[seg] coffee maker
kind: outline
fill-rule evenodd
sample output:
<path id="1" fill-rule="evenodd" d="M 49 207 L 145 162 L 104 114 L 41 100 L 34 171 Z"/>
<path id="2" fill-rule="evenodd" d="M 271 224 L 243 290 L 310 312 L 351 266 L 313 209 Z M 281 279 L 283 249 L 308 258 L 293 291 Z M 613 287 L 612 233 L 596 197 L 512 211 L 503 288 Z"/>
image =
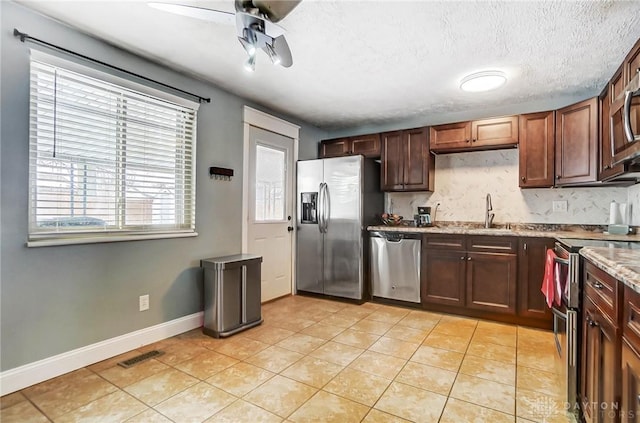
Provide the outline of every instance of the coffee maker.
<path id="1" fill-rule="evenodd" d="M 414 215 L 414 219 L 417 227 L 422 227 L 431 226 L 432 223 L 431 218 L 431 207 L 418 207 L 418 214 Z"/>

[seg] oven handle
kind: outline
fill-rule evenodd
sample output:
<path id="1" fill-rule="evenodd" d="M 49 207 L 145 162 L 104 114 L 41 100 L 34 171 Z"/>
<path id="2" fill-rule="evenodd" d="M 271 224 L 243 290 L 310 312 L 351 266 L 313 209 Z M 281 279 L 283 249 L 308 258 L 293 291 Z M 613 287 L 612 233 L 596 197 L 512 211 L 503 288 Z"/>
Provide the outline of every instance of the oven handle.
<path id="1" fill-rule="evenodd" d="M 554 257 L 554 262 L 555 262 L 569 266 L 569 259 L 565 259 L 558 257 Z"/>
<path id="2" fill-rule="evenodd" d="M 565 320 L 567 319 L 567 314 L 565 313 L 563 313 L 555 308 L 551 308 L 552 313 L 556 315 L 558 317 Z"/>
<path id="3" fill-rule="evenodd" d="M 556 345 L 556 349 L 559 355 L 563 354 L 562 353 L 562 347 L 559 340 L 557 335 L 558 333 L 558 328 L 557 324 L 558 324 L 556 319 L 553 319 L 554 331 L 554 340 Z M 554 315 L 559 318 L 563 320 L 566 328 L 566 323 L 567 315 L 558 310 L 554 307 L 552 307 L 551 310 Z"/>

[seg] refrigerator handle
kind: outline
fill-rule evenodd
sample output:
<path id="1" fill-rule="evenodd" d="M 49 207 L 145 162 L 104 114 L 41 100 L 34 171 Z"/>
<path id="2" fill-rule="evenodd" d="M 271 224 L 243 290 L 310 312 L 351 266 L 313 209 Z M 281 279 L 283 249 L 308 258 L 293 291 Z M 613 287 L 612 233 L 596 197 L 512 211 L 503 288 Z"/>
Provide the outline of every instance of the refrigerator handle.
<path id="1" fill-rule="evenodd" d="M 324 209 L 324 200 L 323 191 L 324 183 L 321 182 L 319 186 L 318 195 L 317 215 L 318 225 L 318 229 L 320 233 L 324 233 L 324 215 L 323 217 Z"/>
<path id="2" fill-rule="evenodd" d="M 324 192 L 325 190 L 323 205 L 325 209 L 324 212 L 324 232 L 327 233 L 330 220 L 330 212 L 331 208 L 330 199 L 330 195 L 328 187 L 328 186 L 325 182 L 324 187 Z"/>

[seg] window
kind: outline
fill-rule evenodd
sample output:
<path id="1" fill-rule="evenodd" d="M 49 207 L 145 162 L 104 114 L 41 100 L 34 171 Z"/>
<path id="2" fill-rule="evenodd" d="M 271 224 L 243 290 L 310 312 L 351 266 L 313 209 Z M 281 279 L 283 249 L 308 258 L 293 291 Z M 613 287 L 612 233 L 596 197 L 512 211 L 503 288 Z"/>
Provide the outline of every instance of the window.
<path id="1" fill-rule="evenodd" d="M 256 151 L 255 210 L 255 222 L 280 221 L 285 220 L 285 193 L 284 193 L 286 178 L 285 171 L 286 155 L 285 151 L 270 147 L 261 145 L 256 145 Z"/>
<path id="2" fill-rule="evenodd" d="M 134 84 L 91 69 L 79 73 L 80 66 L 48 56 L 32 52 L 30 91 L 30 156 L 29 241 L 37 245 L 39 241 L 55 239 L 71 239 L 82 242 L 96 242 L 121 239 L 170 236 L 174 234 L 195 235 L 195 136 L 197 105 L 188 101 L 174 102 L 171 95 L 129 88 Z"/>

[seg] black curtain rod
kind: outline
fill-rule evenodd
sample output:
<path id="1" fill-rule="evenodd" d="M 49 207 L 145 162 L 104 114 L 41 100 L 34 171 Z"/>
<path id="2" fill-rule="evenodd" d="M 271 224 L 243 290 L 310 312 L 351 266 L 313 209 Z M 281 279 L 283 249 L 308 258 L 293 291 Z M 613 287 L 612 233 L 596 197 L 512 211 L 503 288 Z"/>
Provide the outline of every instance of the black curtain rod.
<path id="1" fill-rule="evenodd" d="M 170 89 L 190 96 L 198 99 L 200 103 L 204 102 L 208 103 L 212 102 L 210 98 L 205 98 L 200 96 L 166 84 L 152 79 L 118 67 L 67 49 L 47 42 L 31 36 L 14 28 L 13 35 L 20 38 L 21 42 L 29 41 L 78 57 L 121 72 Z"/>

